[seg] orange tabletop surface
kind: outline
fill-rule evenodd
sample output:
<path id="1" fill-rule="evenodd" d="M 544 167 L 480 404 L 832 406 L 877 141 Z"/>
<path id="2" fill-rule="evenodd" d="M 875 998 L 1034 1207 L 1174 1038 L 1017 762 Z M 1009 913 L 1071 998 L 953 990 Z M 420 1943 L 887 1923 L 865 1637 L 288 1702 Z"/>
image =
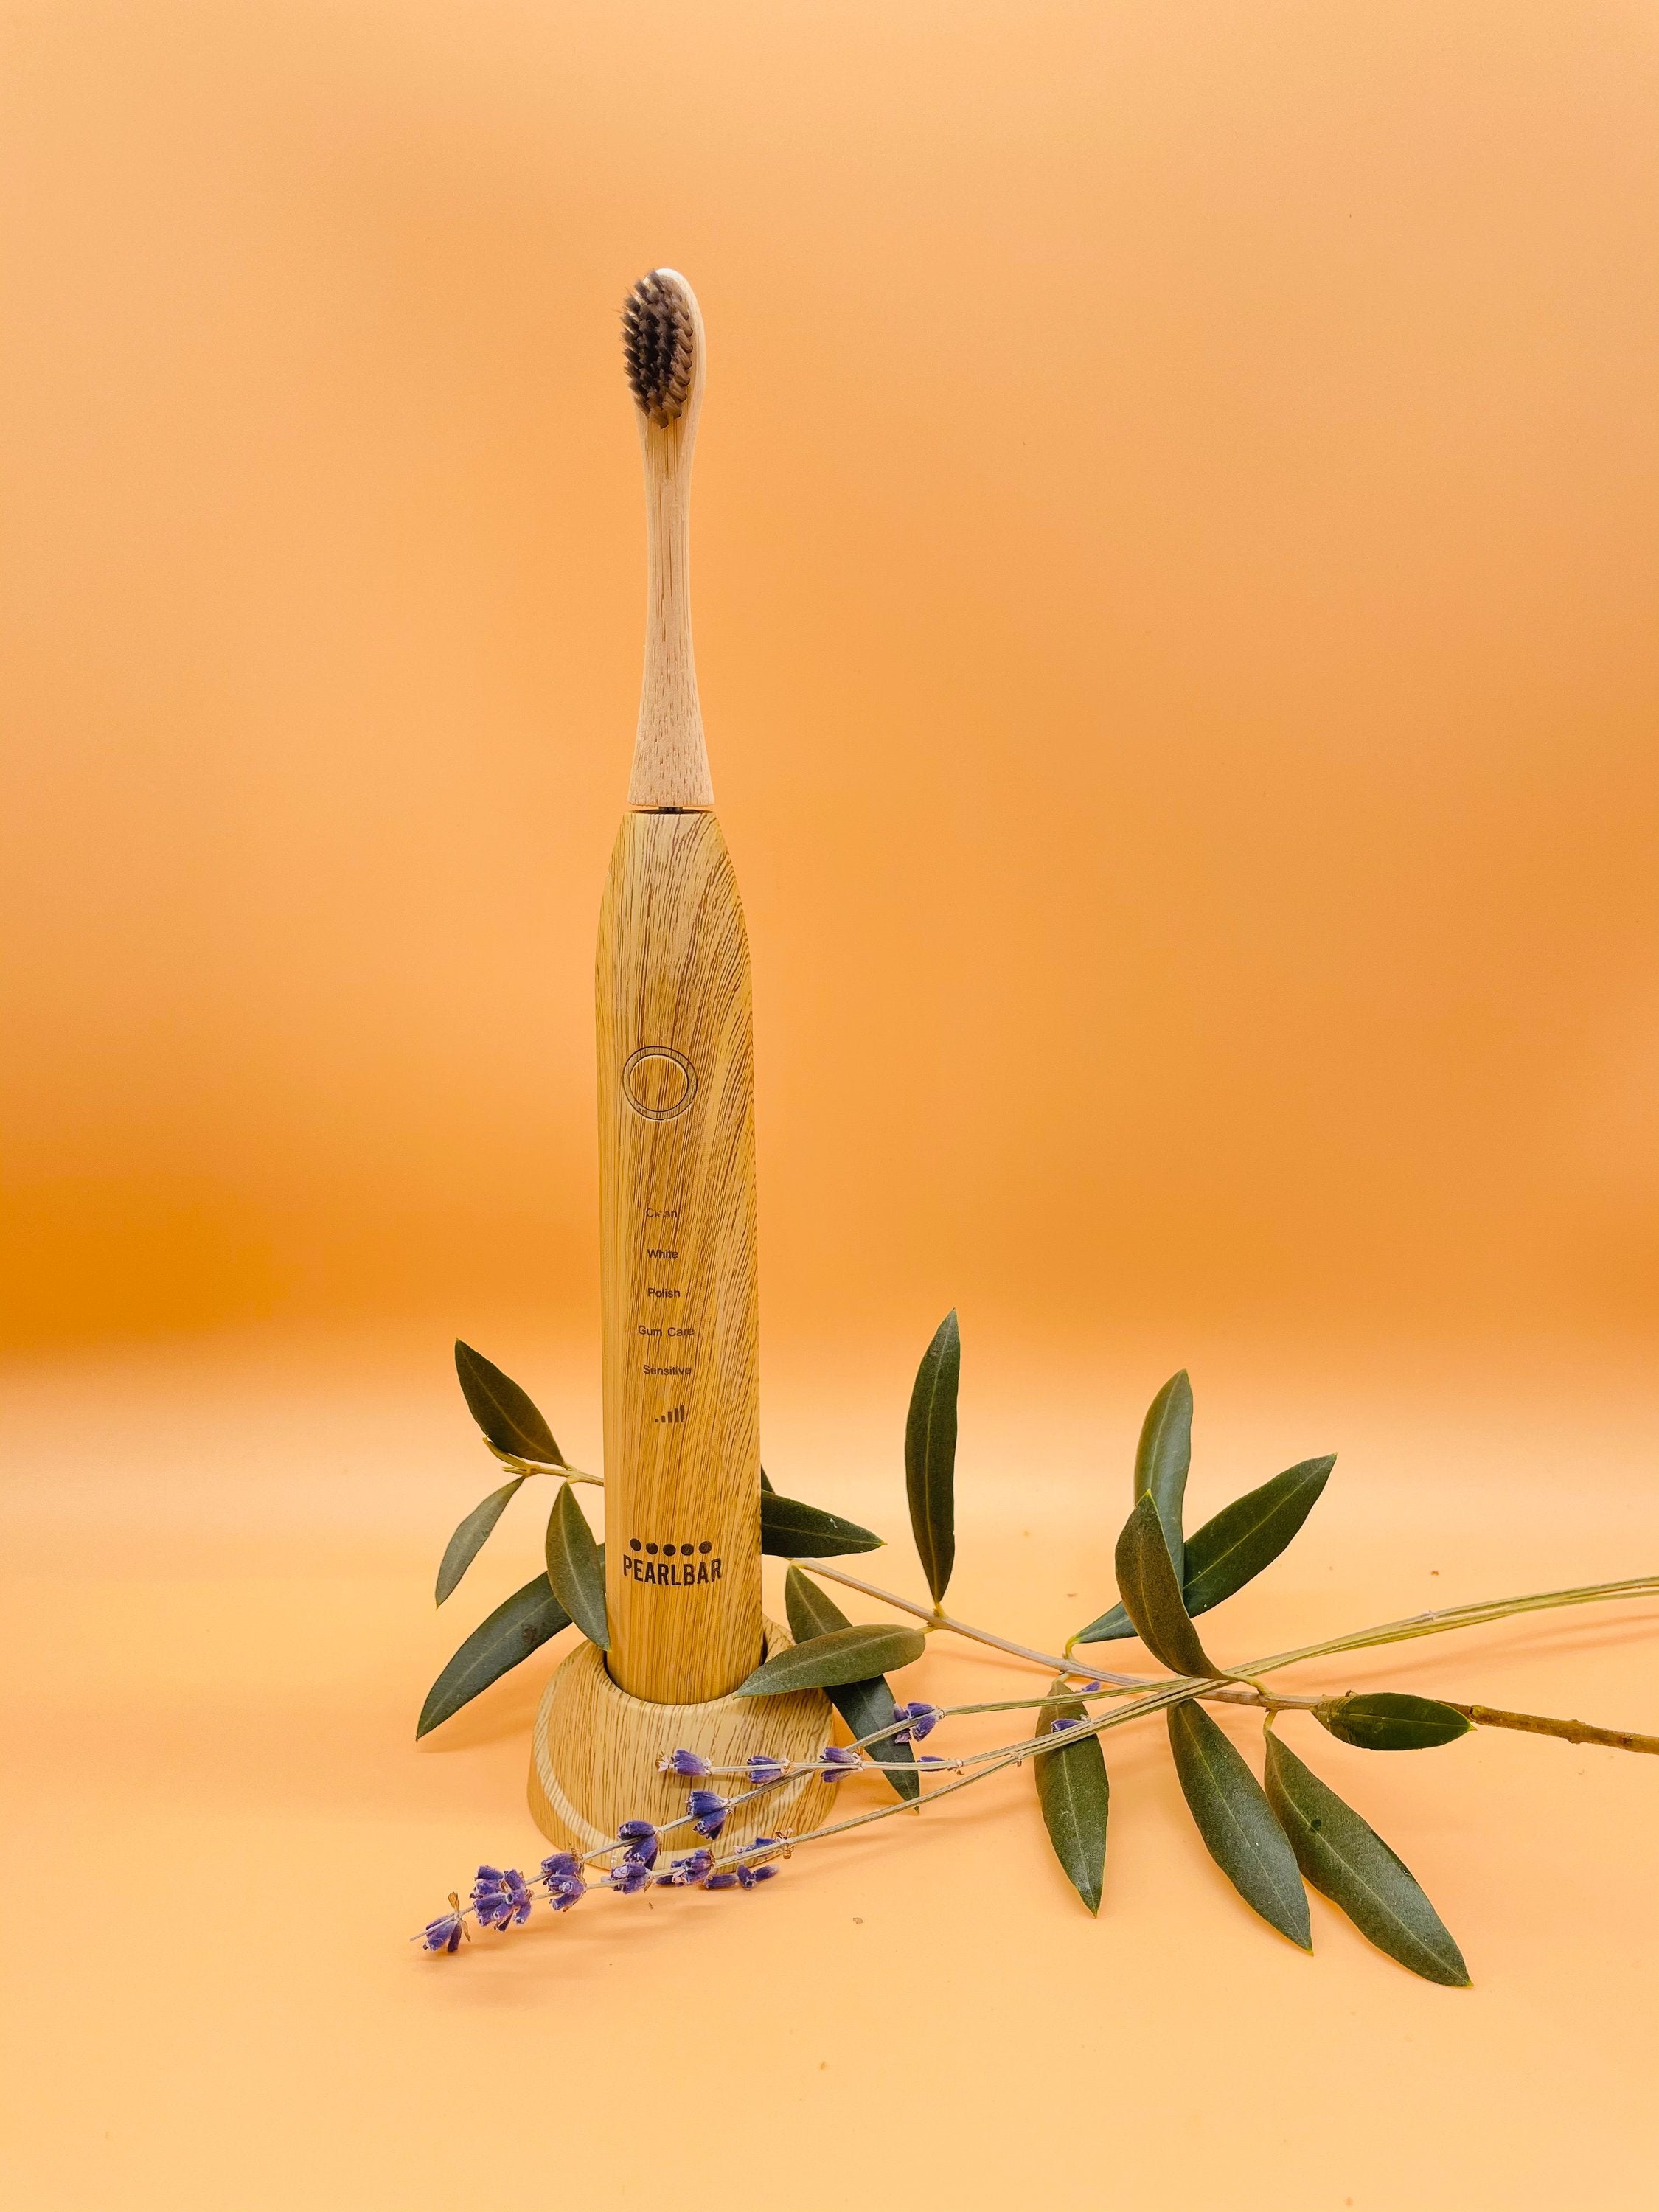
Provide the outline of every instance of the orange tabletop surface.
<path id="1" fill-rule="evenodd" d="M 738 2211 L 1036 2204 L 1139 2212 L 1542 2212 L 1655 2202 L 1659 1760 L 1491 1732 L 1415 1757 L 1368 1755 L 1291 1720 L 1287 1739 L 1369 1816 L 1421 1878 L 1468 1955 L 1472 1989 L 1434 1989 L 1379 1955 L 1317 1897 L 1310 1959 L 1255 1920 L 1206 1857 L 1181 1802 L 1158 1721 L 1106 1738 L 1113 1792 L 1103 1911 L 1091 1921 L 1050 1858 L 1026 1772 L 801 1854 L 757 1893 L 590 1897 L 571 1915 L 428 1960 L 407 1939 L 482 1860 L 530 1865 L 539 1849 L 523 1802 L 529 1717 L 557 1644 L 416 1748 L 412 1723 L 428 1681 L 467 1627 L 536 1567 L 541 1517 L 521 1500 L 440 1616 L 430 1579 L 449 1527 L 493 1480 L 432 1333 L 402 1346 L 268 1339 L 31 1364 L 11 1392 L 7 1576 L 9 2204 L 33 2212 L 467 2212 L 478 2206 L 643 2208 L 708 2187 Z M 1547 1378 L 1466 1363 L 1455 1387 L 1417 1360 L 1323 1374 L 1216 1341 L 1198 1361 L 1194 1513 L 1316 1447 L 1340 1450 L 1331 1486 L 1293 1550 L 1206 1625 L 1232 1656 L 1450 1602 L 1632 1572 L 1659 1557 L 1651 1381 L 1606 1364 Z M 1087 1402 L 1040 1370 L 1000 1395 L 975 1386 L 970 1316 L 963 1398 L 958 1615 L 1046 1648 L 1104 1605 L 1139 1413 L 1139 1375 L 1104 1360 Z M 1659 1606 L 1565 1612 L 1299 1671 L 1313 1687 L 1380 1683 L 1653 1729 Z M 905 1363 L 873 1358 L 836 1394 L 796 1378 L 768 1401 L 769 1453 L 781 1479 L 890 1538 L 859 1571 L 911 1597 L 922 1590 L 904 1525 L 900 1451 Z M 1042 1676 L 942 1637 L 904 1682 L 934 1700 L 1014 1696 Z M 598 1433 L 593 1392 L 522 1328 L 495 1348 L 546 1389 L 574 1459 Z M 881 1784 L 855 1782 L 845 1805 L 881 1802 Z"/>

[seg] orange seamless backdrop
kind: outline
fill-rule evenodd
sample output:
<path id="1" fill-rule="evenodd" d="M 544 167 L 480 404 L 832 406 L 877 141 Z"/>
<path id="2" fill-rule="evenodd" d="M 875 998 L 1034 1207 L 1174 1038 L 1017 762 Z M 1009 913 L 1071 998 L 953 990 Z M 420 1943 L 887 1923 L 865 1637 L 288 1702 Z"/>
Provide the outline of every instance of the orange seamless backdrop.
<path id="1" fill-rule="evenodd" d="M 953 1298 L 1053 1334 L 1177 1310 L 1320 1323 L 1619 1328 L 1651 1316 L 1659 1276 L 1656 659 L 1659 222 L 1651 22 L 1620 7 L 844 4 L 836 7 L 66 4 L 19 15 L 6 71 L 8 580 L 8 1301 L 15 1339 L 69 1342 L 272 1316 L 314 1320 L 516 1302 L 590 1330 L 596 1285 L 590 969 L 598 892 L 625 783 L 640 654 L 643 516 L 614 319 L 627 283 L 655 260 L 692 276 L 712 336 L 693 526 L 699 662 L 718 793 L 755 940 L 768 1332 L 927 1331 Z"/>

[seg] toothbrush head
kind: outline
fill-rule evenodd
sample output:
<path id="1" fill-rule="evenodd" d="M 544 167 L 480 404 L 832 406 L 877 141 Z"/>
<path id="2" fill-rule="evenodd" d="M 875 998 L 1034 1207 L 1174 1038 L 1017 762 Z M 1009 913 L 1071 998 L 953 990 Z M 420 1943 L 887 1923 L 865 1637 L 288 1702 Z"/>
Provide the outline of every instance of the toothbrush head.
<path id="1" fill-rule="evenodd" d="M 691 392 L 696 366 L 696 328 L 694 306 L 684 284 L 672 270 L 658 270 L 640 279 L 630 292 L 623 312 L 623 350 L 628 380 L 639 409 L 658 428 L 666 428 L 684 413 Z"/>

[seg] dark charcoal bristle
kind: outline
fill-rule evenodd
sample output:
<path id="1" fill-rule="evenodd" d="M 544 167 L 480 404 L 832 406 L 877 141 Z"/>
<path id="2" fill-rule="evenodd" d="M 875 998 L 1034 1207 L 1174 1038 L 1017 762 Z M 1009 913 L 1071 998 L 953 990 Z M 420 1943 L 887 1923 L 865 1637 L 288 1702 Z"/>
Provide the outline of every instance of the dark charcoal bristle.
<path id="1" fill-rule="evenodd" d="M 683 413 L 690 391 L 695 363 L 695 330 L 689 305 L 678 286 L 653 272 L 635 283 L 622 313 L 624 356 L 629 383 L 639 407 L 658 427 L 666 427 Z"/>

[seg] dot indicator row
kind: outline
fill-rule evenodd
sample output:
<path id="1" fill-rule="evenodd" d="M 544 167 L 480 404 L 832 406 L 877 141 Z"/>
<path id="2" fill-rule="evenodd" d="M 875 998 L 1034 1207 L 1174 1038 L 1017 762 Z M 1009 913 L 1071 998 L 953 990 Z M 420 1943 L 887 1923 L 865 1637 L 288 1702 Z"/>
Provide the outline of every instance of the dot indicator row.
<path id="1" fill-rule="evenodd" d="M 711 1540 L 705 1540 L 695 1546 L 689 1542 L 679 1544 L 669 1543 L 659 1545 L 655 1542 L 642 1542 L 637 1538 L 631 1538 L 629 1541 L 631 1551 L 653 1555 L 672 1556 L 677 1551 L 682 1556 L 690 1557 L 696 1552 L 707 1555 L 714 1549 Z"/>

